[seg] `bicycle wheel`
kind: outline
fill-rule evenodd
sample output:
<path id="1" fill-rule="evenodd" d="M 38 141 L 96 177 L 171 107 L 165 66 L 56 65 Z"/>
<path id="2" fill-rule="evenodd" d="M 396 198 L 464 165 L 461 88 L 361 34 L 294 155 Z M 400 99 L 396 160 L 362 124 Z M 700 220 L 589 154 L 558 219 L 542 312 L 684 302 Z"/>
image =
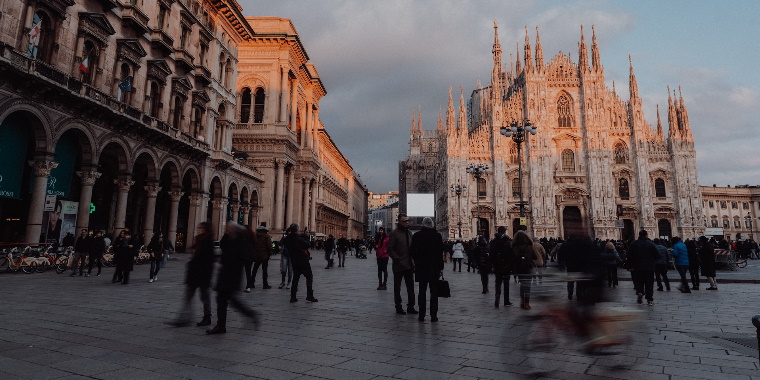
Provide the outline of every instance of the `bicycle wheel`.
<path id="1" fill-rule="evenodd" d="M 36 270 L 39 273 L 43 273 L 47 271 L 51 265 L 49 260 L 45 260 L 45 262 L 41 264 L 39 264 Z"/>
<path id="2" fill-rule="evenodd" d="M 25 263 L 21 262 L 21 268 L 24 273 L 29 274 L 34 273 L 36 270 L 38 266 L 36 262 L 34 260 L 33 262 Z"/>
<path id="3" fill-rule="evenodd" d="M 738 268 L 744 268 L 747 266 L 748 262 L 749 261 L 745 258 L 741 258 L 737 259 L 736 263 L 735 263 Z"/>
<path id="4" fill-rule="evenodd" d="M 3 256 L 4 257 L 0 257 L 0 270 L 3 270 L 8 271 L 9 269 L 8 267 L 9 265 L 7 257 Z"/>
<path id="5" fill-rule="evenodd" d="M 55 262 L 56 272 L 58 274 L 60 274 L 66 271 L 68 263 L 68 257 L 64 256 L 56 258 Z"/>

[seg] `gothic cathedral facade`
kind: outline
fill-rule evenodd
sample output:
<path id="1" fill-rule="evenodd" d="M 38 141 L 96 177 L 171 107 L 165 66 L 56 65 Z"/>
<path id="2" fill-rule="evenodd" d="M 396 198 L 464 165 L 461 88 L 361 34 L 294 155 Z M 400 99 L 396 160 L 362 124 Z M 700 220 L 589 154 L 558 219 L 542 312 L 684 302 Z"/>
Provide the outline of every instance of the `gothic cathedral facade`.
<path id="1" fill-rule="evenodd" d="M 698 237 L 705 231 L 700 188 L 697 179 L 696 154 L 684 98 L 668 87 L 667 132 L 663 131 L 658 107 L 656 128 L 646 123 L 632 63 L 629 76 L 629 97 L 626 101 L 606 85 L 595 33 L 592 37 L 590 62 L 582 26 L 577 63 L 561 52 L 545 63 L 537 27 L 534 50 L 526 33 L 522 61 L 518 49 L 516 60 L 507 71 L 503 65 L 497 25 L 494 23 L 493 66 L 490 85 L 483 86 L 479 83 L 466 104 L 460 88 L 459 110 L 455 110 L 451 89 L 445 114 L 439 113 L 437 130 L 423 130 L 421 116 L 413 114 L 409 156 L 399 163 L 400 211 L 404 212 L 407 193 L 435 193 L 436 228 L 451 239 L 475 237 L 478 229 L 492 237 L 498 226 L 506 226 L 509 233 L 525 227 L 535 237 L 565 237 L 580 233 L 602 239 L 633 239 L 638 230 L 646 229 L 651 237 L 665 236 Z M 513 140 L 500 134 L 500 128 L 528 120 L 539 130 L 535 135 L 528 135 L 519 147 Z M 489 171 L 477 180 L 466 168 L 478 165 Z M 520 190 L 525 201 L 524 218 L 520 218 Z M 457 192 L 458 185 L 467 189 Z M 519 173 L 522 167 L 522 187 Z"/>

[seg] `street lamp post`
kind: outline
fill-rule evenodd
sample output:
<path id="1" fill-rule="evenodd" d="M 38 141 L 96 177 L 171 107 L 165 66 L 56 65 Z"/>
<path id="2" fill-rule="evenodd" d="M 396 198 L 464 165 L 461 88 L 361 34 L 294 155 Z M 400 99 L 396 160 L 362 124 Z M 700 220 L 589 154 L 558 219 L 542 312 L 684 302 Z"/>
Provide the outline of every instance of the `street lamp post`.
<path id="1" fill-rule="evenodd" d="M 462 232 L 461 209 L 461 194 L 468 189 L 467 188 L 466 185 L 460 185 L 458 182 L 456 186 L 452 185 L 449 190 L 453 193 L 455 193 L 458 199 L 458 238 L 461 239 L 462 237 Z"/>
<path id="2" fill-rule="evenodd" d="M 489 173 L 490 169 L 488 165 L 483 163 L 479 163 L 475 164 L 471 164 L 466 168 L 466 172 L 471 174 L 475 177 L 476 181 L 476 197 L 477 217 L 476 226 L 477 230 L 476 233 L 478 236 L 481 232 L 480 219 L 479 196 L 479 181 L 481 177 L 485 174 Z"/>
<path id="3" fill-rule="evenodd" d="M 524 119 L 520 122 L 514 121 L 507 127 L 500 127 L 500 133 L 507 137 L 511 137 L 513 141 L 517 144 L 518 164 L 519 197 L 520 218 L 525 217 L 525 204 L 523 200 L 522 162 L 521 157 L 521 144 L 526 141 L 527 133 L 535 135 L 537 131 L 537 127 L 531 124 L 530 120 Z"/>

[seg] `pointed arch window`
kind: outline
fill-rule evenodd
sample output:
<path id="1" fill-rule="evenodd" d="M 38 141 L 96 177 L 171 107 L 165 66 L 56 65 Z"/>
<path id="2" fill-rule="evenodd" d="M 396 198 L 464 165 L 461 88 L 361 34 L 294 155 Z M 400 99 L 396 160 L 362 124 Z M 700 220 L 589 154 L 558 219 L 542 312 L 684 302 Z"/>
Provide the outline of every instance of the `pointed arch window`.
<path id="1" fill-rule="evenodd" d="M 562 170 L 566 172 L 575 172 L 575 167 L 574 152 L 570 149 L 564 149 L 561 155 Z"/>
<path id="2" fill-rule="evenodd" d="M 518 177 L 512 179 L 512 196 L 517 198 L 520 194 L 520 182 Z"/>
<path id="3" fill-rule="evenodd" d="M 149 115 L 154 118 L 158 118 L 159 116 L 161 105 L 161 93 L 160 88 L 157 82 L 151 80 L 150 85 L 149 95 L 150 93 L 149 104 L 150 108 L 149 111 Z"/>
<path id="4" fill-rule="evenodd" d="M 252 97 L 251 96 L 251 91 L 249 87 L 245 87 L 242 92 L 241 99 L 240 122 L 243 123 L 248 123 L 250 118 L 251 104 Z"/>
<path id="5" fill-rule="evenodd" d="M 512 164 L 518 164 L 518 158 L 516 146 L 513 144 L 514 145 L 510 147 L 509 154 L 509 162 Z"/>
<path id="6" fill-rule="evenodd" d="M 661 178 L 657 178 L 655 181 L 655 193 L 656 197 L 666 197 L 666 192 L 665 181 Z"/>
<path id="7" fill-rule="evenodd" d="M 263 123 L 264 116 L 264 112 L 266 96 L 265 91 L 263 88 L 260 87 L 256 89 L 254 100 L 254 123 Z"/>
<path id="8" fill-rule="evenodd" d="M 621 199 L 626 200 L 630 198 L 630 192 L 629 183 L 627 179 L 625 178 L 620 178 L 618 182 L 618 189 L 619 195 Z"/>
<path id="9" fill-rule="evenodd" d="M 573 127 L 574 123 L 573 113 L 572 112 L 573 106 L 571 98 L 566 94 L 562 93 L 557 101 L 557 108 L 558 126 L 561 128 L 569 128 Z"/>
<path id="10" fill-rule="evenodd" d="M 623 143 L 617 143 L 614 148 L 614 160 L 615 164 L 624 164 L 628 163 L 628 151 L 626 147 Z"/>
<path id="11" fill-rule="evenodd" d="M 181 129 L 181 124 L 183 117 L 184 99 L 178 95 L 174 95 L 174 103 L 172 119 L 172 126 L 176 129 Z"/>

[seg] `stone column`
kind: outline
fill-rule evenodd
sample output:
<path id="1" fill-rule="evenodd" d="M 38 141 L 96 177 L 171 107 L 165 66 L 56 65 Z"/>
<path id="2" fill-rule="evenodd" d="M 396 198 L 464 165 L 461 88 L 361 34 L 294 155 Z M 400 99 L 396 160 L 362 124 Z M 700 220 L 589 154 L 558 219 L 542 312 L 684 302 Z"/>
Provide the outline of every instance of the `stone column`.
<path id="1" fill-rule="evenodd" d="M 230 206 L 232 216 L 230 217 L 232 218 L 231 221 L 235 223 L 238 223 L 240 205 L 236 203 L 232 203 Z"/>
<path id="2" fill-rule="evenodd" d="M 302 182 L 302 216 L 301 221 L 302 219 L 303 226 L 308 226 L 312 231 L 315 227 L 310 225 L 309 216 L 309 188 L 310 182 L 308 178 L 304 178 Z"/>
<path id="3" fill-rule="evenodd" d="M 174 190 L 169 192 L 171 200 L 169 221 L 168 232 L 166 237 L 171 241 L 172 245 L 176 244 L 177 223 L 178 219 L 178 213 L 179 203 L 184 193 L 178 190 Z"/>
<path id="4" fill-rule="evenodd" d="M 34 173 L 34 185 L 30 203 L 29 211 L 26 230 L 25 241 L 31 243 L 39 243 L 42 229 L 42 224 L 44 205 L 47 186 L 48 177 L 51 171 L 58 166 L 58 162 L 44 160 L 42 161 L 30 161 L 29 165 L 33 167 Z"/>
<path id="5" fill-rule="evenodd" d="M 238 217 L 239 219 L 242 215 L 243 224 L 241 224 L 247 227 L 252 227 L 251 222 L 249 211 L 251 206 L 245 205 L 244 206 L 240 206 Z"/>
<path id="6" fill-rule="evenodd" d="M 295 183 L 294 185 L 295 177 L 295 166 L 291 166 L 288 175 L 288 186 L 287 197 L 286 214 L 286 218 L 284 226 L 288 225 L 295 222 L 293 218 L 294 214 L 294 203 Z"/>
<path id="7" fill-rule="evenodd" d="M 310 222 L 310 229 L 316 232 L 317 225 L 316 222 L 316 206 L 317 190 L 318 184 L 316 181 L 312 181 L 311 190 L 311 199 Z"/>
<path id="8" fill-rule="evenodd" d="M 320 124 L 318 116 L 319 112 L 319 110 L 318 109 L 314 110 L 312 125 L 313 123 L 313 150 L 316 154 L 319 150 L 319 130 Z"/>
<path id="9" fill-rule="evenodd" d="M 257 227 L 260 223 L 258 217 L 259 207 L 255 206 L 251 206 L 249 210 L 249 216 L 250 222 L 252 227 Z"/>
<path id="10" fill-rule="evenodd" d="M 103 174 L 93 170 L 89 171 L 79 171 L 75 173 L 80 177 L 82 182 L 77 219 L 77 224 L 76 231 L 80 231 L 81 229 L 88 228 L 89 224 L 90 210 L 90 206 L 93 188 L 96 181 Z"/>
<path id="11" fill-rule="evenodd" d="M 283 65 L 280 69 L 281 73 L 280 94 L 280 98 L 279 121 L 282 122 L 287 122 L 287 109 L 288 95 L 287 91 L 288 85 L 288 74 L 289 70 L 287 65 Z"/>
<path id="12" fill-rule="evenodd" d="M 291 119 L 289 124 L 289 128 L 293 131 L 297 130 L 296 124 L 297 118 L 297 101 L 298 97 L 297 84 L 297 79 L 293 79 L 289 82 L 291 82 L 291 86 L 290 93 L 291 97 L 290 101 L 291 109 Z"/>
<path id="13" fill-rule="evenodd" d="M 270 229 L 274 230 L 283 228 L 284 185 L 285 176 L 284 172 L 286 160 L 280 159 L 276 159 L 275 162 L 277 166 L 275 181 L 276 182 L 274 216 L 273 220 L 274 226 Z"/>
<path id="14" fill-rule="evenodd" d="M 117 196 L 116 211 L 114 221 L 113 237 L 117 236 L 125 227 L 125 222 L 127 203 L 127 198 L 130 188 L 135 182 L 127 178 L 115 179 L 113 183 L 117 185 Z"/>
<path id="15" fill-rule="evenodd" d="M 310 104 L 307 100 L 305 110 L 303 116 L 303 122 L 301 127 L 300 140 L 300 149 L 304 149 L 307 145 L 308 128 L 310 124 L 309 121 L 309 114 Z"/>
<path id="16" fill-rule="evenodd" d="M 213 209 L 212 214 L 212 220 L 211 220 L 214 238 L 216 241 L 221 237 L 222 225 L 222 214 L 224 210 L 225 203 L 226 203 L 224 199 L 215 199 L 211 201 Z"/>
<path id="17" fill-rule="evenodd" d="M 146 210 L 145 218 L 143 223 L 144 233 L 144 243 L 147 247 L 154 233 L 154 227 L 155 211 L 156 199 L 158 194 L 162 188 L 154 184 L 152 185 L 143 186 L 147 193 Z"/>
<path id="18" fill-rule="evenodd" d="M 185 242 L 186 252 L 188 252 L 187 249 L 191 247 L 194 241 L 194 236 L 198 223 L 198 216 L 200 209 L 201 204 L 203 197 L 199 194 L 194 194 L 189 196 L 189 209 L 188 220 L 187 233 Z"/>

